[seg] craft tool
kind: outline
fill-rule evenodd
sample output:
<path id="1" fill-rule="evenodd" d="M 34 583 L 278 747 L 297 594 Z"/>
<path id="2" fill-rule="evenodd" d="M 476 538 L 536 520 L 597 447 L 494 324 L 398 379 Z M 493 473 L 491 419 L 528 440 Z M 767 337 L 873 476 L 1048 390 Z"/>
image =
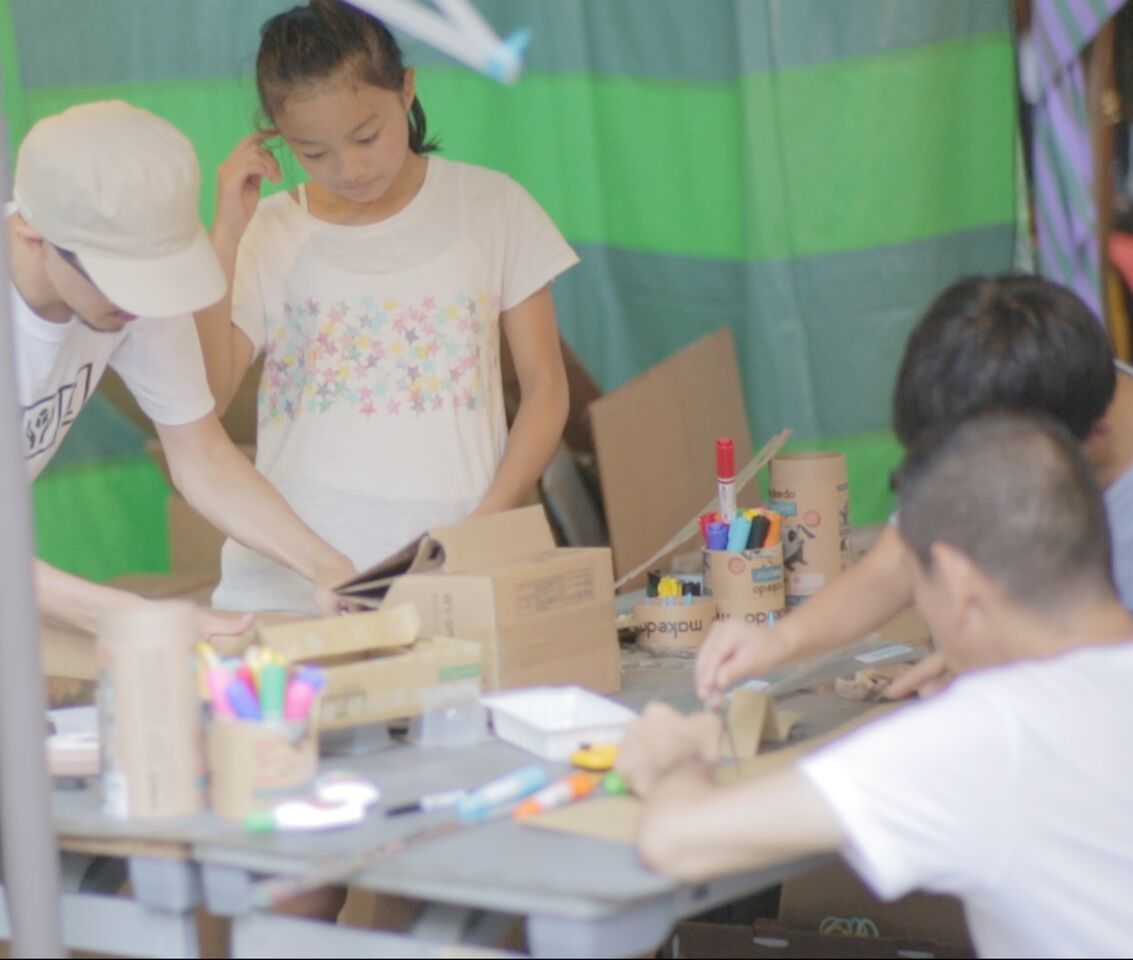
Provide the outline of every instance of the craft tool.
<path id="1" fill-rule="evenodd" d="M 728 527 L 725 523 L 714 523 L 708 524 L 707 541 L 707 548 L 710 550 L 722 550 L 726 549 L 727 543 Z"/>

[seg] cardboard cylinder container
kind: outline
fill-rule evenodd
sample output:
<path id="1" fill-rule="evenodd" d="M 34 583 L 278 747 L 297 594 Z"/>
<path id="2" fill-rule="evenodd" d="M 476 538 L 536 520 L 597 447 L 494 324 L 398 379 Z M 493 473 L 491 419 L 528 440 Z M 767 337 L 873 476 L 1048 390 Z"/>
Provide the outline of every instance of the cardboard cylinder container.
<path id="1" fill-rule="evenodd" d="M 691 597 L 691 603 L 685 604 L 682 599 L 672 605 L 653 602 L 636 604 L 634 609 L 639 628 L 636 642 L 638 647 L 654 653 L 675 654 L 693 656 L 709 632 L 717 613 L 717 605 L 713 598 Z"/>
<path id="2" fill-rule="evenodd" d="M 704 575 L 704 592 L 716 601 L 719 619 L 739 618 L 750 624 L 770 624 L 785 611 L 785 600 L 782 544 L 770 547 L 743 551 L 707 550 L 703 551 Z"/>
<path id="3" fill-rule="evenodd" d="M 103 809 L 107 815 L 123 819 L 147 819 L 182 816 L 199 811 L 204 805 L 204 774 L 201 734 L 201 704 L 197 686 L 193 648 L 199 637 L 195 607 L 179 600 L 134 606 L 104 618 L 97 632 L 98 693 Z"/>
<path id="4" fill-rule="evenodd" d="M 317 726 L 310 722 L 275 724 L 234 719 L 218 719 L 209 724 L 207 736 L 210 805 L 217 815 L 232 819 L 242 819 L 251 812 L 273 806 L 307 785 L 315 778 L 318 762 Z"/>
<path id="5" fill-rule="evenodd" d="M 781 535 L 783 545 L 787 600 L 788 607 L 796 605 L 813 595 L 850 563 L 850 497 L 845 458 L 841 453 L 809 452 L 776 457 L 770 462 L 770 507 L 783 515 Z"/>

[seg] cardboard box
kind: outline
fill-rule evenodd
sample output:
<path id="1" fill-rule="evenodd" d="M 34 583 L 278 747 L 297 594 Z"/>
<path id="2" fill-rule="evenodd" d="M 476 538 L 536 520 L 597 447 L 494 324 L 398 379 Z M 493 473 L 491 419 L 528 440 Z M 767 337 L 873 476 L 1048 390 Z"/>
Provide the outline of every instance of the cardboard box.
<path id="1" fill-rule="evenodd" d="M 321 664 L 326 674 L 327 683 L 320 697 L 319 727 L 324 730 L 362 725 L 418 715 L 425 710 L 425 696 L 440 686 L 478 680 L 483 670 L 481 644 L 451 637 L 429 636 L 422 631 L 422 621 L 411 604 L 385 606 L 381 611 L 305 621 L 281 621 L 258 628 L 259 640 L 293 661 Z"/>
<path id="2" fill-rule="evenodd" d="M 704 337 L 589 405 L 601 486 L 617 579 L 644 561 L 716 494 L 715 438 L 728 435 L 734 440 L 736 465 L 747 463 L 752 457 L 751 433 L 730 329 L 722 329 Z M 627 591 L 644 585 L 644 575 L 626 584 Z"/>
<path id="3" fill-rule="evenodd" d="M 949 945 L 914 939 L 836 935 L 794 929 L 778 922 L 759 920 L 751 926 L 713 923 L 683 922 L 678 925 L 672 940 L 674 958 L 702 958 L 811 958 L 815 957 L 878 958 L 922 957 L 927 958 L 966 958 L 976 956 L 971 950 L 956 944 Z"/>
<path id="4" fill-rule="evenodd" d="M 605 548 L 556 548 L 542 507 L 534 506 L 470 520 L 434 530 L 339 588 L 340 595 L 374 604 L 413 603 L 421 616 L 423 633 L 479 641 L 483 646 L 483 683 L 488 690 L 534 685 L 575 684 L 602 694 L 620 690 L 620 657 L 615 626 L 610 551 Z"/>
<path id="5" fill-rule="evenodd" d="M 799 930 L 818 930 L 826 918 L 868 918 L 883 938 L 922 940 L 943 944 L 963 945 L 970 953 L 971 947 L 961 903 L 954 897 L 916 892 L 893 902 L 882 901 L 875 897 L 850 869 L 840 861 L 784 882 L 780 901 L 779 920 L 787 926 Z"/>

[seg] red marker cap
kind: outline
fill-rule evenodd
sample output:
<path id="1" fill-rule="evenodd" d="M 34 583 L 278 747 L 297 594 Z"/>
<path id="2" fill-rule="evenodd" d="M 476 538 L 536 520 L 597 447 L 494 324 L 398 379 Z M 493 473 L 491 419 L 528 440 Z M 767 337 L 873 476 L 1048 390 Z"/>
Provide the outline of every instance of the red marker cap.
<path id="1" fill-rule="evenodd" d="M 726 437 L 716 440 L 716 461 L 717 477 L 721 479 L 730 479 L 735 477 L 735 452 L 733 439 Z"/>

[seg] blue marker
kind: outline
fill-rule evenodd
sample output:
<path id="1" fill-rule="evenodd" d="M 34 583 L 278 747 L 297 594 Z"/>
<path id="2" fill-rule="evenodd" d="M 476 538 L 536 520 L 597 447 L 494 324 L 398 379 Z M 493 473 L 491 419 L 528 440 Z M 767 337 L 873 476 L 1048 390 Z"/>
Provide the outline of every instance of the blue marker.
<path id="1" fill-rule="evenodd" d="M 463 823 L 473 823 L 485 819 L 498 807 L 523 799 L 546 785 L 549 779 L 547 772 L 539 766 L 530 765 L 484 785 L 470 792 L 457 806 L 457 817 Z"/>
<path id="2" fill-rule="evenodd" d="M 708 524 L 706 537 L 707 541 L 707 548 L 710 550 L 723 550 L 727 548 L 728 530 L 727 524 L 714 522 Z"/>
<path id="3" fill-rule="evenodd" d="M 732 523 L 729 532 L 727 542 L 727 551 L 741 551 L 746 550 L 751 529 L 752 521 L 745 516 L 737 516 Z"/>

